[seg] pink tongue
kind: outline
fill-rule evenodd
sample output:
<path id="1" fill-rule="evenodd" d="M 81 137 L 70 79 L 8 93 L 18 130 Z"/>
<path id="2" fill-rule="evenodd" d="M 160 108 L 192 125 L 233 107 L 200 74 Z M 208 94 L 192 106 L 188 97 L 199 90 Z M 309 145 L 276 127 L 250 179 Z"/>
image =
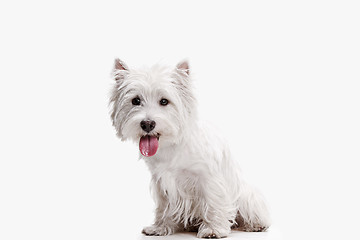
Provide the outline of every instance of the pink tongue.
<path id="1" fill-rule="evenodd" d="M 157 153 L 158 145 L 158 140 L 156 137 L 152 136 L 142 136 L 139 143 L 139 148 L 142 155 L 147 157 L 155 155 L 156 151 Z"/>

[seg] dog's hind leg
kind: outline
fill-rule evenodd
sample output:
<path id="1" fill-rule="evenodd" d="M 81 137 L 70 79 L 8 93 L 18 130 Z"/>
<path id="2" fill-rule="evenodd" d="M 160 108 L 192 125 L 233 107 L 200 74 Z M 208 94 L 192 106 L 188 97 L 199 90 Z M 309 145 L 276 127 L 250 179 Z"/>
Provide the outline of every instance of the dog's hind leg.
<path id="1" fill-rule="evenodd" d="M 270 220 L 269 213 L 263 198 L 262 195 L 250 186 L 243 183 L 240 197 L 238 201 L 238 212 L 235 220 L 237 223 L 235 229 L 250 232 L 257 232 L 266 231 L 270 225 Z"/>

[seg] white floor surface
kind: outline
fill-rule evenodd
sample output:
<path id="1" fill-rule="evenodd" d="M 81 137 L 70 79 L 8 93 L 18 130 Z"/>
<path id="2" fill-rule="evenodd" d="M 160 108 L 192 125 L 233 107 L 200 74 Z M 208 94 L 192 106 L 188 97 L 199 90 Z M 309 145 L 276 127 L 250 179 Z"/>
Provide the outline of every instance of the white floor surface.
<path id="1" fill-rule="evenodd" d="M 270 231 L 264 232 L 248 232 L 232 231 L 230 235 L 226 238 L 223 239 L 251 240 L 282 240 L 283 238 L 281 232 L 276 229 L 272 228 L 268 230 Z M 153 236 L 139 235 L 138 240 L 172 240 L 193 239 L 197 239 L 196 237 L 196 233 L 178 233 L 168 236 Z"/>

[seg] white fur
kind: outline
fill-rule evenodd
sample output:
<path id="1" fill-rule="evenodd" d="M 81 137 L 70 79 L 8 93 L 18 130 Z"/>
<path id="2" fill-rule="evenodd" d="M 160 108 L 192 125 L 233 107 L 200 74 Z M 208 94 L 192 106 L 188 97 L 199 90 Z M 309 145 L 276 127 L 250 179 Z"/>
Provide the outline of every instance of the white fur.
<path id="1" fill-rule="evenodd" d="M 225 140 L 219 135 L 215 129 L 198 120 L 195 100 L 187 62 L 180 63 L 176 69 L 157 65 L 149 69 L 128 69 L 122 61 L 116 60 L 113 74 L 116 81 L 111 96 L 111 116 L 118 135 L 122 140 L 131 140 L 138 143 L 141 136 L 147 134 L 140 128 L 140 122 L 145 119 L 150 119 L 156 121 L 156 127 L 150 134 L 160 134 L 158 151 L 153 157 L 143 157 L 152 175 L 151 187 L 156 206 L 155 222 L 152 226 L 144 228 L 143 233 L 150 235 L 168 235 L 180 230 L 198 229 L 197 237 L 227 237 L 233 227 L 249 231 L 264 231 L 270 226 L 268 212 L 261 195 L 248 185 L 242 178 L 237 162 L 233 160 Z M 139 97 L 142 105 L 138 106 L 132 105 L 133 97 Z M 163 106 L 158 103 L 163 97 L 169 100 L 168 106 Z"/>

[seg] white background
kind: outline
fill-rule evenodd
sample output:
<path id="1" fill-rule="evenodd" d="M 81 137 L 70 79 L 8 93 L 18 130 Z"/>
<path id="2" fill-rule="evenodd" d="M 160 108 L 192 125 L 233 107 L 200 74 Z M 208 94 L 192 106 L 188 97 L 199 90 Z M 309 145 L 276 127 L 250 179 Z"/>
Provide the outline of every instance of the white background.
<path id="1" fill-rule="evenodd" d="M 148 189 L 150 176 L 143 162 L 138 160 L 138 147 L 130 143 L 124 143 L 117 139 L 108 114 L 108 94 L 112 82 L 110 75 L 114 58 L 119 57 L 132 68 L 161 62 L 172 65 L 185 58 L 189 59 L 195 82 L 201 116 L 217 125 L 227 137 L 247 179 L 261 190 L 269 202 L 275 229 L 286 239 L 358 238 L 359 221 L 360 99 L 360 33 L 359 4 L 354 1 L 103 1 L 1 1 L 0 6 L 0 113 L 0 239 L 141 239 L 140 229 L 152 222 L 153 205 Z"/>

